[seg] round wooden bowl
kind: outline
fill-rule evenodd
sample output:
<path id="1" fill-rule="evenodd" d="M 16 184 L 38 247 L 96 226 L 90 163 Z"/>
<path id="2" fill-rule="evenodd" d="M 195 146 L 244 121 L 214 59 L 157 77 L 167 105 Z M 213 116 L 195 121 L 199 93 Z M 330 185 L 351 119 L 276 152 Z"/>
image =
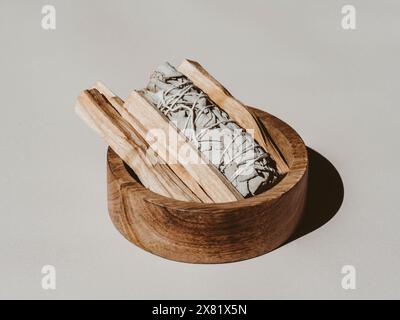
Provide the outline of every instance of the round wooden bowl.
<path id="1" fill-rule="evenodd" d="M 110 216 L 115 226 L 125 238 L 145 250 L 162 257 L 173 260 L 192 263 L 227 263 L 252 258 L 266 253 L 285 243 L 294 231 L 302 214 L 305 204 L 307 184 L 308 163 L 306 147 L 299 135 L 288 124 L 265 112 L 250 107 L 250 109 L 266 127 L 288 164 L 290 170 L 280 182 L 266 192 L 253 197 L 234 202 L 211 204 L 181 201 L 165 197 L 146 189 L 118 156 L 110 148 L 108 152 L 108 203 Z"/>

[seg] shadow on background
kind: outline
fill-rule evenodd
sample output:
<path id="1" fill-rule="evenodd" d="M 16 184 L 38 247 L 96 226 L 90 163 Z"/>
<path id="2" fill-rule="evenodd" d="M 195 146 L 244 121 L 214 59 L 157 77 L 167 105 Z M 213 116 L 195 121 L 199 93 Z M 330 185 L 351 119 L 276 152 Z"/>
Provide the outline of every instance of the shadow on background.
<path id="1" fill-rule="evenodd" d="M 343 201 L 344 195 L 344 188 L 342 180 L 338 172 L 331 162 L 317 152 L 312 149 L 307 147 L 309 162 L 308 190 L 305 210 L 297 228 L 294 233 L 286 243 L 293 241 L 319 228 L 331 220 L 338 211 Z"/>

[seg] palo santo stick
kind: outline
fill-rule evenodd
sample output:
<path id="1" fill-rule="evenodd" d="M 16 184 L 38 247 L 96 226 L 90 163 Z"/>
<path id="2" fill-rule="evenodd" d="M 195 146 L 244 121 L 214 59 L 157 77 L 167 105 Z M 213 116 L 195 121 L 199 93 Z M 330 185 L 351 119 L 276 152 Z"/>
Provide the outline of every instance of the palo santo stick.
<path id="1" fill-rule="evenodd" d="M 158 161 L 163 163 L 163 166 L 168 166 L 169 171 L 162 167 L 167 171 L 169 175 L 173 175 L 175 180 L 184 181 L 187 187 L 199 198 L 201 202 L 208 203 L 213 203 L 213 200 L 206 194 L 202 188 L 194 179 L 184 167 L 179 163 L 166 163 L 158 156 Z M 129 112 L 124 105 L 124 101 L 116 95 L 101 82 L 97 82 L 94 86 L 99 92 L 105 96 L 112 105 L 124 119 L 126 121 L 134 128 L 140 126 L 140 124 Z M 138 144 L 142 145 L 142 144 L 146 145 L 147 150 L 149 146 L 145 139 L 137 133 L 134 140 L 139 140 Z M 183 179 L 181 179 L 175 174 L 179 171 L 179 176 Z"/>
<path id="2" fill-rule="evenodd" d="M 76 106 L 76 111 L 88 125 L 104 138 L 111 147 L 135 172 L 139 177 L 144 185 L 153 191 L 165 196 L 187 201 L 201 201 L 180 180 L 167 165 L 158 159 L 156 155 L 151 152 L 147 152 L 148 145 L 140 138 L 132 127 L 123 119 L 98 90 L 93 89 L 82 92 L 78 98 Z"/>
<path id="3" fill-rule="evenodd" d="M 211 100 L 227 113 L 238 125 L 245 129 L 254 129 L 254 140 L 267 151 L 271 156 L 275 160 L 279 174 L 284 175 L 290 170 L 278 149 L 265 128 L 263 135 L 263 132 L 254 116 L 250 113 L 246 106 L 232 96 L 225 87 L 214 78 L 197 62 L 185 59 L 180 65 L 177 70 L 186 76 L 190 80 L 200 89 L 209 96 Z"/>
<path id="4" fill-rule="evenodd" d="M 143 97 L 141 93 L 133 91 L 125 103 L 126 107 L 136 122 L 135 128 L 142 136 L 152 140 L 150 145 L 154 145 L 159 155 L 164 161 L 183 164 L 183 166 L 213 201 L 217 203 L 222 202 L 229 202 L 243 199 L 243 197 L 223 175 L 213 165 L 206 162 L 202 157 L 199 151 L 180 133 L 176 129 L 163 114 Z M 151 134 L 156 131 L 162 133 L 167 139 L 167 143 L 158 139 L 152 139 Z M 176 174 L 185 182 L 181 172 L 177 169 Z"/>

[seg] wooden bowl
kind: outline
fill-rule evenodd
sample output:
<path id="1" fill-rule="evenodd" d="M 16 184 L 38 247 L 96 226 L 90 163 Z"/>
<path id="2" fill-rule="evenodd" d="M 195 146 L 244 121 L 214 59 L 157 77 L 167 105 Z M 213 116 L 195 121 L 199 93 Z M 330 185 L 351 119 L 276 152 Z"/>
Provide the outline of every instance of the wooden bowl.
<path id="1" fill-rule="evenodd" d="M 138 181 L 134 174 L 112 150 L 108 150 L 108 203 L 110 216 L 114 224 L 123 236 L 136 245 L 152 253 L 171 260 L 193 263 L 221 263 L 232 262 L 252 258 L 267 253 L 285 243 L 294 231 L 302 214 L 305 204 L 307 185 L 308 163 L 306 147 L 299 135 L 286 123 L 267 113 L 253 108 L 249 108 L 262 122 L 279 148 L 289 167 L 289 172 L 278 184 L 262 194 L 235 202 L 210 204 L 180 201 L 162 196 L 147 189 Z"/>

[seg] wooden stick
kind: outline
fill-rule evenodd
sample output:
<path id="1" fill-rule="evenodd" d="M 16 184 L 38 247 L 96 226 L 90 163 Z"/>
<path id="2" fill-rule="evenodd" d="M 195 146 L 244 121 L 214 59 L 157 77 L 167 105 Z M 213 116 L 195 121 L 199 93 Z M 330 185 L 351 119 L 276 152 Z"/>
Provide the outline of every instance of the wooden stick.
<path id="1" fill-rule="evenodd" d="M 136 173 L 144 186 L 155 192 L 165 196 L 185 201 L 195 201 L 200 202 L 199 198 L 191 192 L 191 191 L 159 157 L 149 149 L 148 145 L 137 133 L 120 115 L 100 92 L 94 88 L 90 90 L 86 90 L 79 95 L 76 105 L 76 111 L 86 123 L 96 131 L 111 147 Z"/>
<path id="2" fill-rule="evenodd" d="M 208 196 L 215 202 L 228 202 L 243 199 L 243 197 L 223 175 L 211 164 L 207 163 L 195 146 L 186 139 L 169 121 L 156 107 L 152 105 L 145 99 L 141 93 L 134 91 L 128 98 L 125 105 L 129 112 L 135 120 L 134 127 L 149 143 L 152 147 L 154 145 L 160 157 L 168 163 L 180 163 L 195 180 Z M 155 131 L 161 132 L 167 139 L 167 143 L 158 139 L 152 139 L 151 133 Z M 185 176 L 178 170 L 174 172 L 185 182 Z"/>
<path id="3" fill-rule="evenodd" d="M 195 85 L 209 96 L 211 100 L 227 113 L 238 125 L 247 130 L 254 129 L 254 140 L 267 151 L 276 162 L 279 174 L 283 175 L 287 173 L 289 169 L 279 150 L 265 128 L 265 132 L 262 131 L 256 118 L 251 114 L 246 106 L 232 96 L 225 87 L 214 78 L 197 62 L 185 59 L 180 65 L 177 70 L 183 74 L 192 81 Z"/>
<path id="4" fill-rule="evenodd" d="M 164 166 L 168 166 L 168 170 L 164 168 L 168 173 L 170 175 L 174 174 L 174 179 L 181 181 L 181 183 L 185 182 L 186 186 L 192 191 L 201 202 L 208 203 L 213 203 L 214 201 L 206 193 L 202 188 L 189 173 L 180 163 L 167 163 L 158 156 L 158 161 L 163 163 Z M 132 116 L 124 105 L 124 101 L 116 95 L 103 84 L 101 82 L 97 82 L 94 87 L 107 98 L 112 105 L 124 119 L 126 121 L 131 125 L 133 130 L 135 130 L 136 134 L 134 140 L 138 140 L 137 144 L 145 144 L 147 149 L 151 148 L 146 141 L 134 128 L 140 126 L 140 123 Z M 179 178 L 176 174 L 178 171 L 181 178 Z"/>

